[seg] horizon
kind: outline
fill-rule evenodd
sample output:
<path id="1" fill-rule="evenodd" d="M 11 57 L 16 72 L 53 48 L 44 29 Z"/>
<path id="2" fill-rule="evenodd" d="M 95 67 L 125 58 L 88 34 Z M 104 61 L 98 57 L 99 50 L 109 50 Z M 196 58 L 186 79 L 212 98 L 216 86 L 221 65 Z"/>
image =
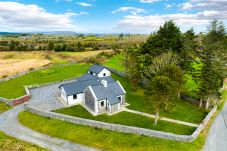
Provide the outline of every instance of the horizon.
<path id="1" fill-rule="evenodd" d="M 222 20 L 226 26 L 227 24 L 227 11 L 225 11 L 227 7 L 227 1 L 223 0 L 170 0 L 123 0 L 119 1 L 109 0 L 61 0 L 48 0 L 44 1 L 32 0 L 9 0 L 9 1 L 0 1 L 0 29 L 4 32 L 29 33 L 34 32 L 38 33 L 41 32 L 72 32 L 88 34 L 92 33 L 101 34 L 117 34 L 121 33 L 130 34 L 149 34 L 157 30 L 166 21 L 173 20 L 183 33 L 184 32 L 192 27 L 196 33 L 205 32 L 210 21 L 217 19 Z"/>

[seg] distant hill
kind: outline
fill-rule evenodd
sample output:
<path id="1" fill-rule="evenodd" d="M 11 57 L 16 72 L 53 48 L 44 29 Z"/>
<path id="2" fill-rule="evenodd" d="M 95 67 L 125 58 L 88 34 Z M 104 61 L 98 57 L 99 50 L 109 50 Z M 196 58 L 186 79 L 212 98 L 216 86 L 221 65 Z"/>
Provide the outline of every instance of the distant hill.
<path id="1" fill-rule="evenodd" d="M 19 35 L 23 33 L 10 32 L 0 32 L 0 35 Z"/>

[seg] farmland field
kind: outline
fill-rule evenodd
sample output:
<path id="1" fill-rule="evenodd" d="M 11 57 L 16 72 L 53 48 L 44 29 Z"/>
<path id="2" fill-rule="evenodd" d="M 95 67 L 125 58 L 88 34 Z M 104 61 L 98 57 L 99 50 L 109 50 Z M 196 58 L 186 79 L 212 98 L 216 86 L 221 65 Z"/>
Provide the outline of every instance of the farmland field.
<path id="1" fill-rule="evenodd" d="M 20 52 L 12 51 L 4 52 L 0 52 L 0 78 L 1 78 L 14 75 L 18 73 L 24 72 L 29 70 L 48 65 L 53 64 L 58 64 L 74 62 L 82 62 L 87 60 L 90 58 L 94 57 L 98 54 L 102 52 L 109 52 L 112 50 L 103 50 L 99 51 L 95 51 L 75 52 L 62 52 L 42 51 L 38 51 Z"/>

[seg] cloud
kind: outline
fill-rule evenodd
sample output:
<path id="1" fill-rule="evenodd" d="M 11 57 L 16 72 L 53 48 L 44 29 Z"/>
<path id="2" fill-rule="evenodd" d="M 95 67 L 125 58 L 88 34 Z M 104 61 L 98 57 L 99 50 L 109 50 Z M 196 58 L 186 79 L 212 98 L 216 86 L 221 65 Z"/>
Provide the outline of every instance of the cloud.
<path id="1" fill-rule="evenodd" d="M 89 7 L 93 5 L 88 3 L 82 2 L 77 2 L 77 4 L 84 7 Z"/>
<path id="2" fill-rule="evenodd" d="M 185 13 L 167 14 L 158 15 L 160 14 L 143 15 L 128 15 L 123 17 L 118 23 L 116 30 L 120 30 L 129 32 L 133 32 L 142 33 L 140 32 L 148 33 L 156 30 L 166 21 L 170 20 L 174 20 L 179 27 L 180 25 L 181 29 L 184 29 L 194 27 L 195 29 L 204 30 L 211 20 L 215 19 L 219 19 L 225 21 L 227 20 L 227 1 L 225 0 L 192 0 L 188 2 L 181 4 L 180 7 L 183 11 L 188 10 Z M 168 7 L 167 4 L 166 7 Z M 194 11 L 197 10 L 197 12 Z"/>
<path id="3" fill-rule="evenodd" d="M 113 14 L 121 12 L 130 12 L 131 14 L 136 15 L 137 14 L 146 11 L 144 9 L 133 7 L 121 7 L 111 12 L 113 13 Z"/>
<path id="4" fill-rule="evenodd" d="M 225 0 L 191 0 L 191 1 L 181 4 L 181 8 L 184 10 L 194 10 L 192 9 L 201 10 L 213 10 L 222 11 L 227 9 L 227 1 Z"/>
<path id="5" fill-rule="evenodd" d="M 162 1 L 160 0 L 138 0 L 142 3 L 153 3 L 158 1 Z"/>
<path id="6" fill-rule="evenodd" d="M 32 4 L 29 5 L 16 2 L 0 2 L 0 29 L 5 29 L 11 31 L 42 31 L 63 30 L 69 30 L 76 31 L 80 30 L 73 22 L 72 17 L 77 16 L 88 14 L 85 12 L 75 13 L 71 12 L 67 12 L 63 14 L 55 14 L 47 12 L 45 9 L 36 5 Z"/>

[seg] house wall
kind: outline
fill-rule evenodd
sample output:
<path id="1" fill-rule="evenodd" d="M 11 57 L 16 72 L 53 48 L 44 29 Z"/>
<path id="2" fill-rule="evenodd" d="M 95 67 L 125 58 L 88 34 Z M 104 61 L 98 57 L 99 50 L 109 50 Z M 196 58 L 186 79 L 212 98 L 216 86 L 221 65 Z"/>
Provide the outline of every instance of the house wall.
<path id="1" fill-rule="evenodd" d="M 84 94 L 85 93 L 79 93 L 81 94 L 77 94 L 77 99 L 73 99 L 73 95 L 69 96 L 68 97 L 68 105 L 72 105 L 77 104 L 84 102 L 84 97 L 85 99 Z"/>
<path id="2" fill-rule="evenodd" d="M 96 112 L 96 105 L 94 96 L 92 94 L 91 90 L 88 88 L 87 88 L 84 93 L 85 93 L 85 101 L 84 102 L 87 107 L 93 111 Z"/>
<path id="3" fill-rule="evenodd" d="M 65 90 L 64 90 L 62 86 L 60 89 L 61 98 L 67 103 L 67 98 Z"/>
<path id="4" fill-rule="evenodd" d="M 113 113 L 119 110 L 119 105 L 117 105 L 120 103 L 115 104 L 111 106 L 112 108 L 112 113 Z"/>
<path id="5" fill-rule="evenodd" d="M 102 99 L 104 100 L 100 100 L 96 101 L 97 105 L 97 113 L 104 113 L 108 110 L 105 108 L 107 107 L 107 103 L 106 99 Z M 105 106 L 101 107 L 101 102 L 104 101 L 104 105 Z"/>
<path id="6" fill-rule="evenodd" d="M 98 77 L 104 77 L 111 76 L 111 72 L 108 70 L 104 68 L 98 75 Z M 106 75 L 105 76 L 103 75 L 105 72 Z"/>

